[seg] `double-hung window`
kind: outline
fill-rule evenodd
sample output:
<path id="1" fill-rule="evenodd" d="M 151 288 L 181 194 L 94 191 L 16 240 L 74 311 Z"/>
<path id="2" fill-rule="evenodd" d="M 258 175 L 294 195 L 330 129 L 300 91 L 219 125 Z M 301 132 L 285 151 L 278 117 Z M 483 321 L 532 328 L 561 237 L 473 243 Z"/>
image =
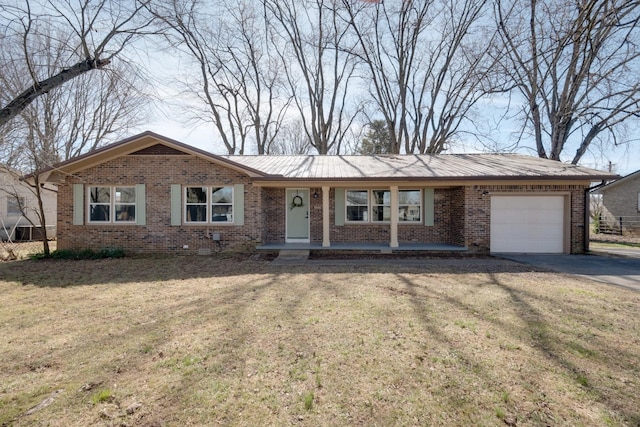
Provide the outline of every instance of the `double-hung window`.
<path id="1" fill-rule="evenodd" d="M 89 187 L 89 223 L 136 223 L 136 194 L 135 187 L 131 186 L 115 187 L 99 187 Z"/>
<path id="2" fill-rule="evenodd" d="M 367 222 L 368 220 L 369 192 L 366 190 L 346 190 L 346 220 L 352 222 Z"/>
<path id="3" fill-rule="evenodd" d="M 391 190 L 345 190 L 346 202 L 346 222 L 391 222 Z M 421 222 L 422 202 L 422 194 L 420 190 L 398 190 L 398 222 L 413 222 L 417 223 Z"/>
<path id="4" fill-rule="evenodd" d="M 389 222 L 391 219 L 391 201 L 390 203 L 391 196 L 391 192 L 388 190 L 372 190 L 372 204 L 371 208 L 372 212 L 371 218 L 372 222 Z"/>
<path id="5" fill-rule="evenodd" d="M 421 216 L 422 196 L 420 190 L 400 190 L 398 195 L 399 207 L 398 205 L 399 213 L 398 218 L 399 222 L 421 222 Z"/>
<path id="6" fill-rule="evenodd" d="M 212 211 L 211 220 L 215 222 L 233 222 L 233 187 L 213 187 L 211 190 L 211 207 Z"/>
<path id="7" fill-rule="evenodd" d="M 216 223 L 225 222 L 229 223 L 233 222 L 233 187 L 201 186 L 197 187 L 185 187 L 185 223 Z"/>

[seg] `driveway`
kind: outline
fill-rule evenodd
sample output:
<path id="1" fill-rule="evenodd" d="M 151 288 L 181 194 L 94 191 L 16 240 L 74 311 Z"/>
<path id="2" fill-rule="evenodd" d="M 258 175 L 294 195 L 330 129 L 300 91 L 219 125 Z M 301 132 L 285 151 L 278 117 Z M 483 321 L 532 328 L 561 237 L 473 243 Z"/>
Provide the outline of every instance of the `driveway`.
<path id="1" fill-rule="evenodd" d="M 613 254 L 602 252 L 586 255 L 566 255 L 510 254 L 494 254 L 495 256 L 530 265 L 535 267 L 552 271 L 585 277 L 600 282 L 632 289 L 640 292 L 640 251 L 632 252 L 631 256 L 622 257 L 620 253 Z"/>

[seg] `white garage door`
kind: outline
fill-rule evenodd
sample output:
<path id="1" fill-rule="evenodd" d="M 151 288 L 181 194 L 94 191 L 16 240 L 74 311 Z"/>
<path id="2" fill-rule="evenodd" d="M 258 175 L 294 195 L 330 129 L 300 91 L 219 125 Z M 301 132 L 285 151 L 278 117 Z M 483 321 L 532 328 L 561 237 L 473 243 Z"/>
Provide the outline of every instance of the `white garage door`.
<path id="1" fill-rule="evenodd" d="M 491 202 L 490 239 L 491 252 L 532 253 L 562 253 L 564 249 L 564 196 L 491 196 Z"/>

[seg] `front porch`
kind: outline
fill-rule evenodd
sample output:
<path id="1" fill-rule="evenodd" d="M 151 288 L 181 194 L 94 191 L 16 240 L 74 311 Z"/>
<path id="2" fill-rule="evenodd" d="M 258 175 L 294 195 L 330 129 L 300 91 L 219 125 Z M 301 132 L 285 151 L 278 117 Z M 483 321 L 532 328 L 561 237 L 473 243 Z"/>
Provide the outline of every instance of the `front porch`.
<path id="1" fill-rule="evenodd" d="M 289 250 L 312 251 L 310 250 L 335 251 L 367 251 L 384 253 L 405 252 L 413 251 L 418 252 L 465 252 L 469 250 L 466 246 L 462 246 L 447 244 L 407 243 L 401 243 L 396 247 L 392 247 L 387 243 L 361 243 L 357 242 L 345 243 L 332 243 L 328 246 L 324 246 L 319 242 L 313 242 L 311 243 L 265 243 L 256 247 L 257 250 L 272 251 Z"/>
<path id="2" fill-rule="evenodd" d="M 299 250 L 304 251 L 356 251 L 386 253 L 420 252 L 461 253 L 469 251 L 462 234 L 464 222 L 460 214 L 463 210 L 463 187 L 432 188 L 385 185 L 370 186 L 381 190 L 352 190 L 348 187 L 343 188 L 324 185 L 299 188 L 265 188 L 263 195 L 265 233 L 256 248 L 261 251 Z M 358 207 L 352 204 L 355 196 L 367 196 Z M 353 185 L 358 188 L 366 188 L 361 185 Z"/>

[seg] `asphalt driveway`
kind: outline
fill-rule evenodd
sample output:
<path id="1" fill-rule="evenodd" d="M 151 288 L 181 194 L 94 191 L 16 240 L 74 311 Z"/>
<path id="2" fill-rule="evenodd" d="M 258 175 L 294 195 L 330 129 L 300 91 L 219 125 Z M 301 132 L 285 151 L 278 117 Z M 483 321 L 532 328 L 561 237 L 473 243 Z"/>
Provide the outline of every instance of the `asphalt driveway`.
<path id="1" fill-rule="evenodd" d="M 587 255 L 566 255 L 510 254 L 493 254 L 496 256 L 551 271 L 581 276 L 600 282 L 632 289 L 640 291 L 640 249 L 624 255 L 617 253 L 598 252 Z"/>

